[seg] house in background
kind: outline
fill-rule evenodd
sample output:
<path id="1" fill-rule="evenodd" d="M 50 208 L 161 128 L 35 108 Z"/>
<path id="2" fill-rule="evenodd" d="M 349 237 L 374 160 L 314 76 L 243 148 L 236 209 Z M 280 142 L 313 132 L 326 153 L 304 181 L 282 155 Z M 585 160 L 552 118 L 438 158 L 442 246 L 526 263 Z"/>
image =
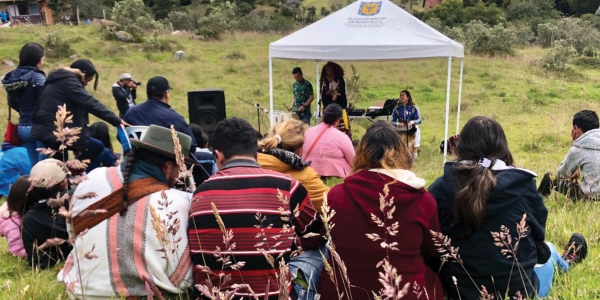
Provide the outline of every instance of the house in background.
<path id="1" fill-rule="evenodd" d="M 423 3 L 423 7 L 426 8 L 433 8 L 433 7 L 438 5 L 441 4 L 442 0 L 424 0 Z"/>
<path id="2" fill-rule="evenodd" d="M 49 25 L 53 25 L 52 12 L 48 7 L 46 0 L 35 1 L 29 0 L 23 0 L 19 1 L 15 0 L 0 0 L 0 10 L 8 10 L 11 17 L 15 20 L 15 24 L 28 24 Z"/>

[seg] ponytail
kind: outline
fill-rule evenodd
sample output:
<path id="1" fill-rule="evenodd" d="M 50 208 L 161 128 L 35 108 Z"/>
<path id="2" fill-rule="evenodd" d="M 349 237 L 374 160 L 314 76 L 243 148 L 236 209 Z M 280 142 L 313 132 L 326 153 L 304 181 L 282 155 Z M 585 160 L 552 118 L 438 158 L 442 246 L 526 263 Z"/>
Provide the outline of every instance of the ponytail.
<path id="1" fill-rule="evenodd" d="M 455 196 L 453 210 L 455 221 L 455 225 L 463 225 L 466 229 L 465 236 L 469 236 L 475 231 L 479 229 L 486 214 L 486 207 L 487 199 L 497 184 L 497 179 L 491 168 L 496 162 L 495 158 L 489 167 L 484 167 L 476 162 L 468 164 L 458 163 L 455 170 L 457 178 L 459 178 L 459 189 Z"/>
<path id="2" fill-rule="evenodd" d="M 293 152 L 294 152 L 303 147 L 305 131 L 308 126 L 301 121 L 294 119 L 288 119 L 281 123 L 277 123 L 270 131 L 266 137 L 258 142 L 258 148 L 263 151 L 269 151 L 278 148 Z"/>

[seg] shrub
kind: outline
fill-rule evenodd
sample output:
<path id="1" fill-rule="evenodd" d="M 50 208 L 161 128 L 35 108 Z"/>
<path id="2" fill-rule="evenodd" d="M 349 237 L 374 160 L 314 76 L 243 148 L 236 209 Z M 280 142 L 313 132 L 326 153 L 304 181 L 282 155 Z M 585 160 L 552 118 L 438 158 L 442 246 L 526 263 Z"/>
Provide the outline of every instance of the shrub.
<path id="1" fill-rule="evenodd" d="M 166 20 L 167 23 L 172 23 L 174 30 L 194 30 L 197 28 L 197 24 L 198 20 L 201 16 L 199 12 L 195 11 L 185 12 L 187 11 L 174 11 L 170 12 Z"/>
<path id="2" fill-rule="evenodd" d="M 145 39 L 144 45 L 144 49 L 150 51 L 159 51 L 157 52 L 172 51 L 179 45 L 175 42 L 167 39 L 161 36 L 156 32 L 154 32 L 151 36 Z"/>
<path id="3" fill-rule="evenodd" d="M 242 52 L 238 50 L 235 50 L 225 56 L 224 58 L 226 59 L 235 60 L 243 60 L 247 57 Z"/>
<path id="4" fill-rule="evenodd" d="M 444 29 L 444 25 L 441 19 L 434 17 L 435 18 L 431 18 L 426 21 L 427 24 L 438 31 L 442 32 Z"/>
<path id="5" fill-rule="evenodd" d="M 546 22 L 551 19 L 556 19 L 560 17 L 560 12 L 555 9 L 555 4 L 554 0 L 511 0 L 505 11 L 506 20 L 511 21 L 524 21 L 531 25 L 533 30 L 537 32 L 537 25 Z"/>
<path id="6" fill-rule="evenodd" d="M 123 27 L 122 29 L 128 32 L 138 39 L 141 35 L 142 37 L 145 30 L 152 30 L 164 28 L 159 22 L 155 21 L 152 14 L 144 4 L 143 0 L 125 0 L 116 2 L 112 12 L 112 17 L 114 21 L 118 23 Z"/>
<path id="7" fill-rule="evenodd" d="M 465 24 L 473 20 L 479 20 L 486 24 L 495 25 L 501 22 L 503 18 L 503 11 L 494 4 L 487 6 L 484 3 L 480 2 L 473 6 L 463 7 L 463 3 L 457 0 L 451 0 L 449 1 L 444 1 L 439 5 L 424 13 L 421 18 L 422 20 L 427 21 L 435 18 L 440 19 L 444 26 L 451 27 Z M 418 17 L 418 14 L 414 14 Z"/>
<path id="8" fill-rule="evenodd" d="M 600 31 L 596 30 L 590 22 L 576 18 L 567 18 L 548 23 L 540 24 L 538 27 L 538 33 L 537 42 L 544 47 L 550 47 L 557 40 L 564 40 L 573 46 L 579 54 L 582 54 L 586 48 L 592 48 L 596 49 L 600 48 Z"/>
<path id="9" fill-rule="evenodd" d="M 594 69 L 600 68 L 600 58 L 596 56 L 597 57 L 589 57 L 583 56 L 585 57 L 580 57 L 575 59 L 573 62 L 575 65 L 586 68 L 596 68 Z"/>
<path id="10" fill-rule="evenodd" d="M 213 7 L 209 10 L 207 10 L 207 15 L 198 19 L 197 25 L 197 34 L 201 35 L 208 39 L 219 39 L 224 32 L 229 31 L 235 28 L 238 18 L 237 13 L 237 6 L 233 3 L 225 2 L 218 6 Z"/>
<path id="11" fill-rule="evenodd" d="M 507 30 L 513 35 L 515 45 L 522 46 L 527 46 L 534 42 L 536 38 L 535 35 L 530 26 L 524 22 L 519 21 L 517 22 L 509 22 L 506 26 Z"/>
<path id="12" fill-rule="evenodd" d="M 514 55 L 514 51 L 513 47 L 516 43 L 516 38 L 514 33 L 502 25 L 497 25 L 492 27 L 480 21 L 472 21 L 464 26 L 464 39 L 466 46 L 470 49 L 471 53 L 478 55 L 499 56 L 510 55 Z"/>
<path id="13" fill-rule="evenodd" d="M 553 44 L 552 48 L 548 52 L 543 61 L 543 67 L 551 71 L 563 71 L 569 69 L 568 62 L 577 55 L 577 50 L 566 41 L 560 40 L 556 40 Z"/>
<path id="14" fill-rule="evenodd" d="M 56 33 L 52 33 L 47 35 L 44 41 L 44 46 L 46 49 L 46 56 L 49 58 L 55 58 L 59 59 L 62 58 L 66 58 L 70 56 L 76 52 L 71 48 L 71 44 L 67 42 Z"/>
<path id="15" fill-rule="evenodd" d="M 580 19 L 584 21 L 587 21 L 594 27 L 598 30 L 600 30 L 600 17 L 590 13 L 591 14 L 585 14 L 580 16 Z"/>

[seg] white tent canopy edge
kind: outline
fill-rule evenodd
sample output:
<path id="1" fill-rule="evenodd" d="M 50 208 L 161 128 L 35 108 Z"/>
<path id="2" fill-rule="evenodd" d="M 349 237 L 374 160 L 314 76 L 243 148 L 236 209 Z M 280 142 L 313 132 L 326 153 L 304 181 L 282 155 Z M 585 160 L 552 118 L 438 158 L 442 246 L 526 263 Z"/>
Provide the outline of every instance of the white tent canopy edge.
<path id="1" fill-rule="evenodd" d="M 269 111 L 271 126 L 274 122 L 273 111 L 274 107 L 273 88 L 273 58 L 279 59 L 316 62 L 316 80 L 319 80 L 319 62 L 331 60 L 338 61 L 388 61 L 418 59 L 448 58 L 448 70 L 444 141 L 448 140 L 451 86 L 452 62 L 453 57 L 461 59 L 457 115 L 457 135 L 459 131 L 463 73 L 464 67 L 464 47 L 460 44 L 445 36 L 394 4 L 388 0 L 369 2 L 359 0 L 324 18 L 269 45 L 269 81 L 270 107 Z M 444 142 L 444 163 L 447 158 L 448 145 Z M 317 88 L 316 100 L 318 101 L 321 89 Z"/>

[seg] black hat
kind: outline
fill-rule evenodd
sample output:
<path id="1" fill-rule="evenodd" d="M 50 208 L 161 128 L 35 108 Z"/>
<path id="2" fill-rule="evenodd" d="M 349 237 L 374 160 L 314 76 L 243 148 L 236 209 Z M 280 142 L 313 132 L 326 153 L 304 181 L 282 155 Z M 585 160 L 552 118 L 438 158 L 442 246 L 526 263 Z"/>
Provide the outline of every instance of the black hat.
<path id="1" fill-rule="evenodd" d="M 162 93 L 168 90 L 172 90 L 167 79 L 161 76 L 157 76 L 150 79 L 147 84 L 147 94 L 149 95 L 153 95 L 158 93 Z"/>
<path id="2" fill-rule="evenodd" d="M 94 86 L 94 90 L 96 90 L 98 85 L 99 75 L 95 67 L 90 60 L 85 59 L 81 59 L 76 61 L 71 64 L 70 68 L 77 69 L 79 69 L 83 74 L 84 72 L 84 77 L 89 77 L 94 75 L 96 76 Z"/>

